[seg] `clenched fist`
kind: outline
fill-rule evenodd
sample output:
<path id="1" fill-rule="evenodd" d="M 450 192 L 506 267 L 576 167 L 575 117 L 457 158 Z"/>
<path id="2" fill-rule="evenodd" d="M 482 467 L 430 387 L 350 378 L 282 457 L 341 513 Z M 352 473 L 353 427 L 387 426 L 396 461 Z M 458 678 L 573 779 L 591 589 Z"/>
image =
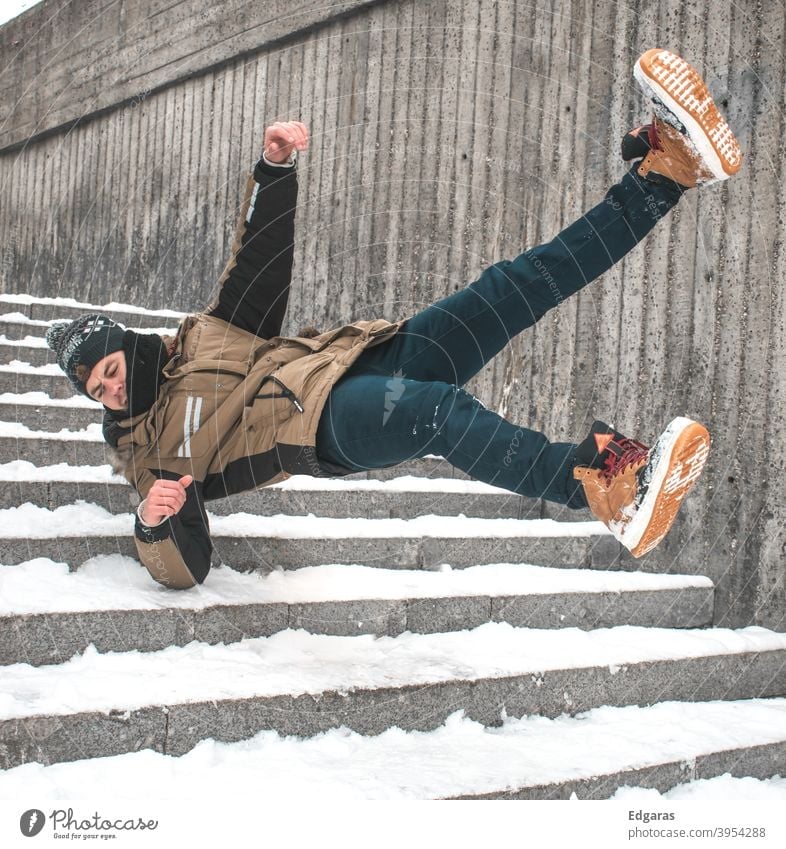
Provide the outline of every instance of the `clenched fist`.
<path id="1" fill-rule="evenodd" d="M 267 159 L 280 165 L 287 161 L 294 150 L 303 151 L 307 150 L 309 142 L 308 130 L 305 124 L 295 121 L 289 122 L 277 122 L 268 127 L 265 131 L 264 144 L 264 153 Z"/>
<path id="2" fill-rule="evenodd" d="M 186 500 L 186 489 L 193 481 L 193 476 L 185 475 L 176 481 L 159 479 L 151 486 L 143 505 L 140 517 L 145 525 L 154 526 L 176 514 L 182 509 Z"/>

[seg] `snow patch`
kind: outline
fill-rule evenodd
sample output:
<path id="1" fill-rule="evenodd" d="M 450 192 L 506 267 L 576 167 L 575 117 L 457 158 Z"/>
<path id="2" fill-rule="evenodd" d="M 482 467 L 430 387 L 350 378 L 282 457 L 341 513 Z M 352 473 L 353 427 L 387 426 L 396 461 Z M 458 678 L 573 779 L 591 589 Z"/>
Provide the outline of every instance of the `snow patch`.
<path id="1" fill-rule="evenodd" d="M 40 407 L 58 407 L 81 408 L 99 411 L 103 409 L 102 405 L 98 402 L 84 396 L 76 394 L 64 399 L 58 398 L 53 398 L 44 392 L 34 392 L 14 393 L 8 392 L 0 393 L 0 403 L 7 404 L 25 405 Z"/>
<path id="2" fill-rule="evenodd" d="M 67 564 L 40 557 L 14 566 L 0 566 L 0 615 L 21 615 L 50 612 L 147 609 L 201 609 L 215 605 L 266 603 L 289 604 L 368 599 L 397 599 L 459 597 L 499 597 L 569 593 L 638 592 L 699 587 L 712 588 L 712 582 L 703 577 L 553 568 L 518 564 L 496 564 L 436 571 L 385 569 L 353 564 L 334 564 L 261 574 L 237 572 L 227 566 L 215 567 L 206 582 L 186 593 L 175 593 L 150 580 L 148 573 L 135 559 L 115 554 L 92 558 L 72 573 Z"/>
<path id="3" fill-rule="evenodd" d="M 411 519 L 381 519 L 317 517 L 312 512 L 305 516 L 275 515 L 263 516 L 241 512 L 230 516 L 217 516 L 208 512 L 212 534 L 260 539 L 271 537 L 290 539 L 325 539 L 365 538 L 369 539 L 434 537 L 465 538 L 543 538 L 582 537 L 609 534 L 601 522 L 558 522 L 548 519 L 527 520 L 470 518 L 463 515 L 453 516 L 424 515 Z M 20 506 L 0 510 L 0 537 L 11 538 L 27 537 L 42 538 L 109 535 L 130 533 L 134 518 L 131 514 L 112 514 L 98 505 L 78 501 L 74 504 L 50 510 L 28 503 Z"/>
<path id="4" fill-rule="evenodd" d="M 27 305 L 36 304 L 51 305 L 83 309 L 87 312 L 95 312 L 108 311 L 123 312 L 155 316 L 168 316 L 180 319 L 186 316 L 184 312 L 168 310 L 152 310 L 139 307 L 135 305 L 113 302 L 102 305 L 96 305 L 77 301 L 73 298 L 57 297 L 36 297 L 24 293 L 20 294 L 0 294 L 0 303 L 23 304 Z"/>
<path id="5" fill-rule="evenodd" d="M 5 666 L 0 681 L 0 720 L 40 715 L 64 715 L 88 711 L 132 710 L 146 706 L 220 700 L 395 687 L 529 675 L 554 670 L 592 668 L 734 654 L 786 650 L 786 636 L 757 626 L 734 631 L 720 628 L 684 630 L 629 626 L 583 631 L 575 628 L 552 630 L 518 628 L 505 623 L 487 623 L 471 630 L 427 635 L 405 633 L 395 637 L 314 635 L 302 630 L 286 630 L 269 637 L 251 638 L 227 645 L 195 642 L 148 653 L 136 651 L 100 654 L 91 645 L 83 654 L 59 665 L 34 667 L 22 663 Z M 737 739 L 733 728 L 723 728 L 728 742 Z M 786 738 L 786 729 L 782 723 L 778 733 Z"/>
<path id="6" fill-rule="evenodd" d="M 77 431 L 62 429 L 57 432 L 50 432 L 31 429 L 27 426 L 17 422 L 6 422 L 0 421 L 0 438 L 28 438 L 66 441 L 89 442 L 104 442 L 101 423 L 91 423 L 85 429 Z"/>
<path id="7" fill-rule="evenodd" d="M 422 732 L 391 728 L 376 736 L 364 736 L 342 727 L 305 739 L 282 736 L 271 730 L 234 744 L 205 739 L 184 756 L 174 757 L 147 750 L 123 755 L 44 766 L 33 762 L 0 773 L 0 798 L 46 800 L 103 798 L 109 785 L 116 799 L 176 798 L 194 800 L 210 785 L 212 796 L 234 801 L 241 799 L 422 799 L 490 792 L 576 780 L 671 762 L 727 749 L 766 744 L 786 739 L 786 699 L 727 702 L 669 702 L 647 707 L 598 708 L 573 717 L 505 719 L 499 728 L 487 728 L 457 711 L 434 731 Z M 786 779 L 733 779 L 725 776 L 707 781 L 694 781 L 664 794 L 666 799 L 727 800 L 749 799 L 786 800 Z M 613 798 L 629 803 L 646 805 L 661 798 L 656 790 L 622 788 Z"/>

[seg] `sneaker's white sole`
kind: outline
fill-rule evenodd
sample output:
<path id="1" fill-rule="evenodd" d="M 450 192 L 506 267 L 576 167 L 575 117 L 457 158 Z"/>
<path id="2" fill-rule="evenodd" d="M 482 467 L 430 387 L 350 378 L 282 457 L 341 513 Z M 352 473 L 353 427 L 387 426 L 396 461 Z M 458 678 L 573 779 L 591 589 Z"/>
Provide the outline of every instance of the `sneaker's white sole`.
<path id="1" fill-rule="evenodd" d="M 684 417 L 678 417 L 673 420 L 659 438 L 651 451 L 642 478 L 642 484 L 648 488 L 643 500 L 625 521 L 611 523 L 609 527 L 613 534 L 636 557 L 641 557 L 655 547 L 667 534 L 677 514 L 683 500 L 702 472 L 708 456 L 710 444 L 709 433 L 703 425 Z"/>
<path id="2" fill-rule="evenodd" d="M 695 95 L 697 85 L 692 78 L 701 79 L 689 63 L 669 51 L 661 50 L 657 57 L 660 62 L 672 66 L 660 68 L 660 72 L 648 73 L 641 61 L 654 51 L 649 51 L 637 60 L 634 69 L 634 78 L 648 97 L 657 99 L 671 112 L 684 127 L 688 137 L 695 147 L 706 166 L 717 180 L 726 180 L 741 167 L 742 156 L 739 146 L 730 129 L 709 95 L 704 101 L 699 102 Z M 713 130 L 721 150 L 720 154 L 694 113 L 702 114 L 712 109 L 717 122 Z M 672 93 L 667 89 L 667 85 L 672 88 Z"/>

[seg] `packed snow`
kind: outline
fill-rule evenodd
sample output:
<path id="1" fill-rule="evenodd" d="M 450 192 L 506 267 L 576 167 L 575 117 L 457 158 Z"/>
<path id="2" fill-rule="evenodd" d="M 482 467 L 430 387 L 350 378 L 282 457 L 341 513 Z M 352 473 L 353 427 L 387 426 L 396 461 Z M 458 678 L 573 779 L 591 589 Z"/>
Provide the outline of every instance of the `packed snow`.
<path id="1" fill-rule="evenodd" d="M 54 322 L 36 319 L 32 319 L 23 313 L 19 312 L 10 312 L 0 314 L 0 321 L 9 323 L 24 324 L 41 327 L 47 327 Z M 0 299 L 0 303 L 2 303 L 2 299 Z"/>
<path id="2" fill-rule="evenodd" d="M 0 373 L 25 374 L 29 374 L 43 376 L 59 376 L 63 377 L 64 373 L 56 363 L 51 363 L 39 366 L 33 366 L 28 363 L 17 360 L 13 360 L 8 363 L 0 365 Z"/>
<path id="3" fill-rule="evenodd" d="M 293 491 L 329 491 L 338 493 L 351 491 L 408 492 L 422 492 L 440 494 L 471 494 L 475 495 L 500 494 L 519 499 L 515 493 L 477 481 L 447 478 L 428 478 L 413 476 L 403 476 L 385 481 L 369 479 L 343 479 L 315 478 L 299 474 L 266 488 Z M 0 464 L 0 480 L 13 480 L 102 481 L 109 480 L 126 481 L 121 476 L 111 475 L 111 466 L 75 466 L 64 463 L 47 466 L 36 466 L 28 461 L 18 460 Z"/>
<path id="4" fill-rule="evenodd" d="M 164 755 L 148 750 L 111 757 L 45 766 L 33 762 L 0 773 L 0 799 L 100 799 L 110 785 L 114 799 L 201 798 L 208 785 L 213 799 L 255 798 L 418 799 L 496 792 L 602 776 L 669 762 L 691 762 L 707 753 L 786 741 L 786 699 L 702 703 L 668 702 L 648 707 L 602 707 L 575 716 L 506 718 L 500 727 L 488 728 L 456 711 L 439 729 L 423 733 L 392 728 L 377 736 L 363 736 L 343 727 L 305 739 L 281 736 L 273 731 L 263 731 L 246 741 L 225 744 L 208 738 L 180 758 Z M 667 798 L 718 799 L 756 798 L 786 800 L 786 780 L 777 777 L 766 781 L 725 777 L 678 787 L 666 794 Z M 659 791 L 618 789 L 615 799 L 648 803 Z M 610 778 L 609 791 L 617 784 Z"/>
<path id="5" fill-rule="evenodd" d="M 47 344 L 45 338 L 42 336 L 35 336 L 29 335 L 20 340 L 7 338 L 4 334 L 0 334 L 0 345 L 5 345 L 19 347 L 42 348 L 46 348 Z"/>
<path id="6" fill-rule="evenodd" d="M 0 5 L 0 24 L 6 23 L 34 6 L 38 5 L 41 0 L 8 0 Z"/>
<path id="7" fill-rule="evenodd" d="M 273 485 L 269 488 L 301 491 L 312 490 L 341 492 L 348 491 L 413 492 L 491 495 L 503 495 L 516 499 L 521 497 L 508 490 L 479 481 L 459 478 L 429 478 L 420 476 L 404 475 L 386 480 L 364 479 L 349 480 L 345 479 L 316 478 L 299 474 Z"/>
<path id="8" fill-rule="evenodd" d="M 295 603 L 369 599 L 395 599 L 481 596 L 495 597 L 565 593 L 621 593 L 697 587 L 712 588 L 712 581 L 703 577 L 630 572 L 554 568 L 517 564 L 492 564 L 459 569 L 444 566 L 438 571 L 386 569 L 357 565 L 334 564 L 261 574 L 237 572 L 226 566 L 212 568 L 209 581 L 186 593 L 176 593 L 150 580 L 148 572 L 135 560 L 118 554 L 93 557 L 72 573 L 67 564 L 40 557 L 14 566 L 0 566 L 0 615 L 17 615 L 49 612 L 144 609 L 200 609 L 214 605 L 264 603 Z"/>
<path id="9" fill-rule="evenodd" d="M 92 400 L 80 394 L 75 394 L 66 398 L 53 398 L 43 392 L 37 392 L 15 393 L 0 393 L 0 403 L 41 407 L 68 407 L 81 408 L 102 411 L 103 407 L 100 403 Z"/>
<path id="10" fill-rule="evenodd" d="M 617 801 L 643 806 L 661 799 L 676 801 L 718 802 L 727 801 L 786 802 L 786 777 L 777 776 L 769 779 L 758 779 L 751 777 L 733 777 L 730 773 L 710 779 L 700 779 L 677 786 L 661 794 L 657 789 L 626 786 L 620 788 L 612 798 Z M 784 766 L 784 776 L 786 776 L 786 766 Z"/>
<path id="11" fill-rule="evenodd" d="M 4 437 L 54 440 L 74 442 L 104 442 L 101 423 L 92 423 L 82 430 L 75 431 L 67 429 L 62 429 L 57 432 L 50 432 L 32 429 L 23 424 L 16 422 L 6 422 L 0 421 L 0 438 Z"/>
<path id="12" fill-rule="evenodd" d="M 453 538 L 480 538 L 583 537 L 609 534 L 601 522 L 559 522 L 549 519 L 489 519 L 460 516 L 423 515 L 410 519 L 379 519 L 318 517 L 311 513 L 302 517 L 280 514 L 264 516 L 242 512 L 227 516 L 217 516 L 208 512 L 212 532 L 216 535 L 255 538 L 315 539 L 448 537 Z M 113 514 L 98 505 L 78 501 L 52 510 L 29 503 L 0 510 L 0 538 L 44 538 L 127 534 L 132 532 L 134 517 L 130 514 Z"/>
<path id="13" fill-rule="evenodd" d="M 106 311 L 173 317 L 179 319 L 184 317 L 186 313 L 164 309 L 160 310 L 151 310 L 134 305 L 115 302 L 110 302 L 103 305 L 89 304 L 65 297 L 39 297 L 24 293 L 20 294 L 0 294 L 0 303 L 19 304 L 29 305 L 34 304 L 42 304 L 83 309 L 87 312 Z"/>
<path id="14" fill-rule="evenodd" d="M 196 641 L 146 654 L 138 651 L 98 653 L 91 644 L 84 653 L 58 665 L 34 667 L 20 663 L 4 667 L 0 685 L 0 719 L 122 709 L 193 702 L 366 689 L 541 674 L 550 670 L 607 667 L 614 674 L 629 664 L 742 653 L 786 650 L 786 635 L 755 627 L 733 630 L 719 628 L 687 630 L 625 626 L 584 631 L 574 628 L 546 630 L 513 627 L 506 623 L 487 623 L 471 630 L 424 635 L 407 632 L 395 637 L 354 636 L 348 637 L 327 636 L 289 629 L 268 637 L 250 638 L 228 645 L 210 645 Z"/>
<path id="15" fill-rule="evenodd" d="M 20 312 L 0 313 L 0 321 L 44 329 L 59 321 L 68 320 L 68 318 L 57 318 L 49 320 L 32 319 Z M 128 329 L 143 333 L 157 333 L 160 335 L 172 335 L 175 331 L 177 326 L 153 327 L 142 327 L 142 328 L 125 325 Z M 148 311 L 138 309 L 134 310 L 128 309 L 123 312 L 134 312 L 148 314 Z M 89 311 L 97 311 L 110 308 L 94 308 Z"/>
<path id="16" fill-rule="evenodd" d="M 94 466 L 78 466 L 62 463 L 46 466 L 37 466 L 28 461 L 17 460 L 6 463 L 0 464 L 0 481 L 30 482 L 38 481 L 121 484 L 128 486 L 127 482 L 124 477 L 115 474 L 109 464 Z"/>

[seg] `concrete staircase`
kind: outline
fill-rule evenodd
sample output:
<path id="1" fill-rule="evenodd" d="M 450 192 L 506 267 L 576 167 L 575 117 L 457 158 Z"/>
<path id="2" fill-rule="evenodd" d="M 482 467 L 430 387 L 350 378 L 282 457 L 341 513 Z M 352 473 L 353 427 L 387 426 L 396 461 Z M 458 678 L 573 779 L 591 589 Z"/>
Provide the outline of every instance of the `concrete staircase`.
<path id="1" fill-rule="evenodd" d="M 577 774 L 568 780 L 561 774 L 501 771 L 498 787 L 479 782 L 475 793 L 456 792 L 446 777 L 444 796 L 519 798 L 607 797 L 626 782 L 666 789 L 682 781 L 728 773 L 761 777 L 786 771 L 786 636 L 755 627 L 733 631 L 712 628 L 713 585 L 699 574 L 656 575 L 628 557 L 597 523 L 471 481 L 439 457 L 337 481 L 296 480 L 208 505 L 219 564 L 200 588 L 180 594 L 156 586 L 135 560 L 131 533 L 136 494 L 110 470 L 100 431 L 100 406 L 72 395 L 42 341 L 49 321 L 97 309 L 10 296 L 0 296 L 0 423 L 0 763 L 5 770 L 30 762 L 52 764 L 150 749 L 180 756 L 205 739 L 243 741 L 265 728 L 305 738 L 343 726 L 368 736 L 394 728 L 437 732 L 456 710 L 492 729 L 508 717 L 551 717 L 556 735 L 573 723 L 593 731 L 586 712 L 605 706 L 641 706 L 630 735 L 657 724 L 657 709 L 670 701 L 689 702 L 697 724 L 692 749 L 650 760 L 633 750 L 611 767 L 576 748 Z M 733 703 L 736 721 L 752 724 L 744 744 L 702 738 L 701 712 L 716 710 L 718 701 Z M 162 329 L 176 325 L 177 316 L 103 309 L 131 328 Z M 760 729 L 761 698 L 774 710 L 775 725 Z M 501 758 L 489 741 L 488 760 Z M 227 667 L 239 671 L 228 684 Z"/>

